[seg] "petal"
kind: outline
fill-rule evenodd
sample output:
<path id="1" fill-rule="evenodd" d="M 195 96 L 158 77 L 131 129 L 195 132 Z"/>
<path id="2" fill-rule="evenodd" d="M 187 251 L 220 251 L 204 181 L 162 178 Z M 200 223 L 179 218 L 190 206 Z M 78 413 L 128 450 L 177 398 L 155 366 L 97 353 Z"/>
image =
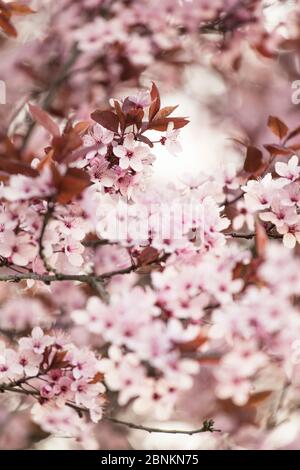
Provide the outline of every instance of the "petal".
<path id="1" fill-rule="evenodd" d="M 296 239 L 294 235 L 290 233 L 288 233 L 284 235 L 283 239 L 283 243 L 285 247 L 292 249 L 295 247 L 296 243 Z"/>
<path id="2" fill-rule="evenodd" d="M 113 151 L 114 155 L 115 155 L 119 158 L 124 158 L 126 155 L 126 149 L 122 146 L 119 145 L 113 149 Z"/>
<path id="3" fill-rule="evenodd" d="M 28 263 L 28 259 L 24 257 L 17 253 L 14 253 L 12 257 L 12 260 L 14 264 L 21 266 L 26 266 Z"/>
<path id="4" fill-rule="evenodd" d="M 68 260 L 70 263 L 71 264 L 76 267 L 80 267 L 81 266 L 83 262 L 83 258 L 80 254 L 76 253 L 72 253 L 68 256 Z"/>
<path id="5" fill-rule="evenodd" d="M 297 169 L 296 168 L 298 165 L 299 161 L 297 155 L 295 155 L 289 160 L 288 165 L 289 167 L 293 169 Z"/>
<path id="6" fill-rule="evenodd" d="M 124 169 L 128 169 L 129 165 L 130 161 L 129 163 L 129 158 L 127 157 L 125 157 L 120 159 L 119 164 L 120 168 Z"/>
<path id="7" fill-rule="evenodd" d="M 143 170 L 143 165 L 139 157 L 132 157 L 130 161 L 130 165 L 133 170 L 137 172 L 139 172 Z"/>

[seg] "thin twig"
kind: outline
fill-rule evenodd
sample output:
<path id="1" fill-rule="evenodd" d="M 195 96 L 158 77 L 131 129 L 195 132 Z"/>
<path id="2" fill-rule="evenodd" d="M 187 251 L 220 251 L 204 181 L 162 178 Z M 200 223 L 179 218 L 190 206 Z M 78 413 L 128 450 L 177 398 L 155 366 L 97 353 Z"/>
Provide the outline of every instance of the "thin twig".
<path id="1" fill-rule="evenodd" d="M 225 235 L 232 238 L 245 239 L 250 240 L 256 237 L 256 233 L 237 233 L 233 232 L 231 233 L 225 233 Z M 268 237 L 275 239 L 282 239 L 284 235 L 267 233 Z"/>
<path id="2" fill-rule="evenodd" d="M 203 422 L 202 427 L 192 430 L 166 429 L 151 427 L 140 425 L 110 417 L 105 417 L 105 419 L 110 421 L 118 425 L 126 426 L 131 429 L 139 430 L 151 433 L 179 434 L 192 435 L 207 432 L 221 432 L 221 430 L 214 428 L 214 421 L 210 419 Z"/>

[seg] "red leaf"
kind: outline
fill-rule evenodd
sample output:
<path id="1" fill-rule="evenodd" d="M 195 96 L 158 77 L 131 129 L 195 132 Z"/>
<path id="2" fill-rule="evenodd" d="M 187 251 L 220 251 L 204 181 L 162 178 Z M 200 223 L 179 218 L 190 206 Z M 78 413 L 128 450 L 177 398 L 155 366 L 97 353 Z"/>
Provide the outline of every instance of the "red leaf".
<path id="1" fill-rule="evenodd" d="M 248 146 L 247 151 L 246 158 L 244 164 L 244 170 L 249 173 L 254 173 L 259 170 L 262 164 L 263 155 L 261 151 L 256 147 L 252 146 Z"/>
<path id="2" fill-rule="evenodd" d="M 202 334 L 199 334 L 195 339 L 185 343 L 182 343 L 178 344 L 178 346 L 181 352 L 191 352 L 195 351 L 201 346 L 207 342 L 208 338 Z"/>
<path id="3" fill-rule="evenodd" d="M 57 137 L 60 136 L 60 131 L 58 126 L 52 119 L 48 113 L 38 106 L 32 105 L 30 103 L 28 104 L 30 113 L 34 120 L 36 121 L 50 133 L 53 137 Z"/>
<path id="4" fill-rule="evenodd" d="M 252 394 L 249 398 L 247 405 L 257 405 L 263 402 L 268 398 L 269 398 L 272 393 L 273 393 L 272 390 L 265 390 L 267 391 L 263 391 Z"/>
<path id="5" fill-rule="evenodd" d="M 21 15 L 23 15 L 32 14 L 36 12 L 30 8 L 30 7 L 20 3 L 16 2 L 12 2 L 8 4 L 12 12 Z"/>
<path id="6" fill-rule="evenodd" d="M 121 130 L 122 134 L 124 132 L 125 128 L 125 116 L 123 112 L 119 102 L 116 100 L 114 100 L 114 104 L 115 110 L 119 119 Z"/>
<path id="7" fill-rule="evenodd" d="M 67 122 L 67 124 L 62 135 L 57 137 L 54 137 L 52 141 L 52 146 L 54 150 L 53 160 L 60 162 L 65 161 L 68 156 L 69 157 L 72 152 L 82 146 L 82 140 L 79 134 L 73 129 L 71 124 Z"/>
<path id="8" fill-rule="evenodd" d="M 135 124 L 136 125 L 138 129 L 140 129 L 142 125 L 142 120 L 144 116 L 144 111 L 141 109 L 132 109 L 127 113 L 126 118 L 125 126 L 127 127 L 127 126 Z"/>
<path id="9" fill-rule="evenodd" d="M 274 116 L 269 116 L 268 122 L 268 126 L 274 134 L 278 136 L 281 139 L 283 139 L 287 134 L 289 130 L 289 129 L 285 123 L 278 118 Z"/>
<path id="10" fill-rule="evenodd" d="M 149 121 L 151 121 L 155 116 L 158 112 L 160 108 L 161 104 L 160 95 L 157 87 L 153 81 L 152 83 L 152 87 L 150 93 L 152 101 L 152 102 L 149 109 Z"/>
<path id="11" fill-rule="evenodd" d="M 0 27 L 4 32 L 7 36 L 12 37 L 17 37 L 17 31 L 8 18 L 6 18 L 4 14 L 0 13 Z"/>
<path id="12" fill-rule="evenodd" d="M 28 164 L 15 160 L 3 158 L 0 158 L 0 171 L 2 171 L 9 174 L 21 174 L 27 176 L 35 177 L 38 175 L 38 171 L 34 169 Z"/>
<path id="13" fill-rule="evenodd" d="M 96 374 L 91 381 L 88 382 L 91 384 L 96 384 L 100 382 L 103 382 L 104 378 L 104 376 L 101 372 L 97 372 Z"/>
<path id="14" fill-rule="evenodd" d="M 179 129 L 185 126 L 190 122 L 185 118 L 174 117 L 174 118 L 167 117 L 160 119 L 156 119 L 149 123 L 149 127 L 147 128 L 159 131 L 166 131 L 169 123 L 173 122 L 174 126 L 174 129 Z"/>
<path id="15" fill-rule="evenodd" d="M 119 119 L 117 115 L 110 110 L 106 110 L 102 111 L 100 110 L 96 110 L 91 114 L 91 118 L 96 122 L 98 123 L 107 129 L 112 131 L 116 133 L 118 132 L 119 123 Z"/>
<path id="16" fill-rule="evenodd" d="M 158 257 L 158 252 L 155 248 L 151 247 L 146 247 L 146 248 L 142 250 L 138 257 L 138 265 L 140 266 L 147 265 L 156 261 Z"/>
<path id="17" fill-rule="evenodd" d="M 140 141 L 148 145 L 152 148 L 154 146 L 150 139 L 143 135 L 139 134 L 136 135 L 136 140 L 139 141 Z"/>
<path id="18" fill-rule="evenodd" d="M 82 122 L 78 122 L 74 127 L 74 131 L 80 135 L 84 134 L 88 129 L 91 125 L 91 122 L 89 121 L 80 121 Z"/>
<path id="19" fill-rule="evenodd" d="M 283 155 L 290 155 L 294 152 L 292 150 L 279 145 L 273 144 L 267 144 L 263 146 L 270 154 L 274 156 Z"/>
<path id="20" fill-rule="evenodd" d="M 73 168 L 69 168 L 64 176 L 60 180 L 58 186 L 58 190 L 57 201 L 62 204 L 65 204 L 69 202 L 75 197 L 81 194 L 82 191 L 89 186 L 90 182 L 89 176 L 84 170 Z"/>
<path id="21" fill-rule="evenodd" d="M 289 133 L 287 137 L 286 138 L 286 143 L 289 140 L 293 139 L 295 137 L 300 134 L 300 126 L 297 127 Z"/>
<path id="22" fill-rule="evenodd" d="M 162 108 L 156 115 L 155 118 L 155 120 L 167 117 L 174 111 L 177 109 L 178 105 L 174 106 L 170 106 Z"/>

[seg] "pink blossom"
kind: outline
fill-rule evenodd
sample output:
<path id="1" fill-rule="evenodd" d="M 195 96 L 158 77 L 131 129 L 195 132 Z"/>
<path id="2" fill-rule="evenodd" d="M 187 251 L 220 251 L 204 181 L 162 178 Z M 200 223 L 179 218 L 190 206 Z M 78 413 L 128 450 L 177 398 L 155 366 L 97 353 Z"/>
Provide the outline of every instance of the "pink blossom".
<path id="1" fill-rule="evenodd" d="M 300 166 L 298 165 L 299 161 L 297 156 L 295 155 L 291 157 L 287 164 L 282 162 L 277 162 L 275 165 L 275 169 L 278 175 L 279 175 L 284 179 L 288 180 L 291 182 L 295 181 L 299 178 L 300 174 Z"/>
<path id="2" fill-rule="evenodd" d="M 131 133 L 126 136 L 122 145 L 119 145 L 114 148 L 114 153 L 119 159 L 119 165 L 122 169 L 126 169 L 131 168 L 135 171 L 138 172 L 142 171 L 143 167 L 143 163 L 149 155 L 149 149 L 145 146 L 136 143 L 134 136 L 135 135 Z"/>
<path id="3" fill-rule="evenodd" d="M 149 91 L 140 91 L 135 95 L 133 95 L 129 96 L 129 100 L 132 104 L 133 102 L 137 108 L 141 108 L 142 109 L 148 107 L 151 103 L 151 97 Z"/>
<path id="4" fill-rule="evenodd" d="M 20 367 L 20 374 L 23 374 L 29 376 L 34 376 L 38 374 L 40 365 L 42 360 L 42 356 L 38 355 L 34 352 L 28 349 L 23 348 L 18 354 L 18 356 L 17 361 Z"/>
<path id="5" fill-rule="evenodd" d="M 11 260 L 15 264 L 21 266 L 27 266 L 34 258 L 37 254 L 38 250 L 37 245 L 31 238 L 29 234 L 21 233 L 17 235 L 13 231 L 8 231 L 4 233 L 0 242 L 0 255 Z"/>
<path id="6" fill-rule="evenodd" d="M 178 139 L 180 132 L 178 129 L 174 131 L 174 124 L 175 123 L 171 122 L 168 125 L 167 132 L 166 130 L 165 136 L 162 137 L 160 141 L 162 145 L 164 145 L 170 154 L 175 155 L 176 155 L 182 152 L 182 147 Z"/>
<path id="7" fill-rule="evenodd" d="M 19 343 L 21 350 L 32 350 L 36 355 L 42 354 L 45 350 L 45 348 L 52 344 L 53 344 L 53 340 L 54 339 L 49 336 L 44 334 L 43 330 L 39 327 L 35 327 L 32 331 L 31 336 L 27 338 L 20 338 Z"/>

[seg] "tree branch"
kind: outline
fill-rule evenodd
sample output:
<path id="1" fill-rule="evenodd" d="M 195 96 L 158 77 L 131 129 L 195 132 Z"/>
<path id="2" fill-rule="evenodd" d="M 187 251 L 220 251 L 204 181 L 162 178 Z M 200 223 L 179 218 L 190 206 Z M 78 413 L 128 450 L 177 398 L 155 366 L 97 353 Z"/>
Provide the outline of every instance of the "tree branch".
<path id="1" fill-rule="evenodd" d="M 237 233 L 233 232 L 231 233 L 225 233 L 225 235 L 233 238 L 244 239 L 250 240 L 256 237 L 256 233 Z M 267 233 L 268 237 L 272 238 L 273 239 L 282 239 L 284 235 Z"/>
<path id="2" fill-rule="evenodd" d="M 211 419 L 204 421 L 202 426 L 203 427 L 188 431 L 187 430 L 171 429 L 170 430 L 140 425 L 110 417 L 105 417 L 104 419 L 108 420 L 118 425 L 125 426 L 131 429 L 139 430 L 144 431 L 151 433 L 179 434 L 192 435 L 207 432 L 221 432 L 221 430 L 214 428 L 214 421 Z"/>
<path id="3" fill-rule="evenodd" d="M 41 274 L 30 272 L 26 273 L 6 274 L 0 274 L 0 281 L 7 282 L 7 281 L 16 282 L 20 282 L 24 280 L 32 280 L 44 282 L 46 284 L 50 284 L 57 281 L 70 281 L 86 283 L 95 287 L 95 282 L 101 283 L 106 279 L 112 278 L 117 275 L 129 273 L 135 270 L 137 266 L 130 266 L 130 267 L 119 270 L 108 272 L 101 275 L 83 274 L 65 274 L 61 273 L 47 274 Z"/>

